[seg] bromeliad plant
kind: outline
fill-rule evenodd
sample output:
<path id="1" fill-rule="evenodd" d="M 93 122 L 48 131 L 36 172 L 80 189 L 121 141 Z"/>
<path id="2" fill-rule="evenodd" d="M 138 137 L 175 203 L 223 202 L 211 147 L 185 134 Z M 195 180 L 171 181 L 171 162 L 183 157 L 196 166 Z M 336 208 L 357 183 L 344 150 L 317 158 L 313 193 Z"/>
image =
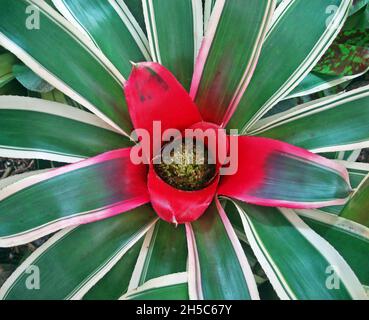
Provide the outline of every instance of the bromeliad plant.
<path id="1" fill-rule="evenodd" d="M 5 299 L 256 299 L 274 292 L 282 299 L 367 299 L 365 291 L 369 283 L 368 256 L 369 252 L 368 183 L 368 166 L 350 162 L 329 160 L 317 154 L 354 150 L 369 146 L 369 88 L 365 87 L 298 106 L 271 116 L 264 117 L 277 103 L 284 99 L 306 78 L 339 33 L 352 4 L 350 0 L 284 0 L 276 8 L 273 0 L 229 0 L 205 1 L 204 10 L 202 0 L 142 0 L 110 0 L 52 0 L 2 0 L 0 14 L 0 43 L 49 84 L 91 112 L 42 99 L 14 96 L 0 96 L 0 156 L 38 158 L 69 163 L 61 168 L 12 177 L 0 182 L 0 245 L 6 247 L 23 244 L 56 232 L 48 241 L 27 258 L 1 288 L 0 296 Z M 154 121 L 159 121 L 163 130 L 194 128 L 217 133 L 218 137 L 228 129 L 239 129 L 239 135 L 228 137 L 238 142 L 237 171 L 230 175 L 219 175 L 224 164 L 197 166 L 190 162 L 174 165 L 155 166 L 152 160 L 165 143 L 154 138 L 157 148 L 144 153 L 149 165 L 132 162 L 132 151 L 143 145 L 143 139 L 136 146 L 129 137 L 133 129 L 146 129 L 152 139 Z M 207 159 L 214 150 L 209 147 L 201 158 Z M 187 160 L 188 153 L 178 153 L 172 156 Z M 38 280 L 39 290 L 32 290 Z"/>

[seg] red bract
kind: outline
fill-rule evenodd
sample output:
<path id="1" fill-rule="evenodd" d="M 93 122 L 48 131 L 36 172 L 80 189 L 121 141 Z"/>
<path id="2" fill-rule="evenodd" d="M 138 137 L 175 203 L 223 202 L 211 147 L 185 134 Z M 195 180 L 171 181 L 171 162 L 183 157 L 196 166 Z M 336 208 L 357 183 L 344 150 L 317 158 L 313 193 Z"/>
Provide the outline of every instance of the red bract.
<path id="1" fill-rule="evenodd" d="M 207 187 L 201 190 L 193 191 L 183 191 L 171 186 L 162 180 L 158 175 L 150 162 L 147 184 L 152 206 L 161 218 L 171 223 L 184 223 L 193 221 L 199 218 L 205 211 L 217 194 L 235 198 L 250 203 L 266 206 L 278 206 L 298 208 L 314 208 L 323 206 L 343 204 L 350 191 L 347 173 L 345 169 L 331 161 L 300 148 L 276 140 L 254 137 L 238 136 L 238 156 L 231 161 L 237 161 L 237 170 L 233 175 L 220 176 L 219 169 L 224 163 L 218 163 L 217 174 Z M 160 121 L 162 130 L 169 129 L 177 129 L 182 132 L 187 128 L 197 128 L 201 130 L 218 130 L 219 126 L 203 121 L 197 108 L 185 90 L 168 70 L 156 63 L 147 62 L 135 65 L 129 79 L 125 85 L 125 93 L 131 118 L 135 129 L 146 129 L 153 139 L 153 121 Z M 301 167 L 308 173 L 319 174 L 319 170 L 328 168 L 332 173 L 332 177 L 328 177 L 320 182 L 320 188 L 328 188 L 320 198 L 315 195 L 314 200 L 309 199 L 310 187 L 317 182 L 307 174 L 298 177 L 289 174 L 289 169 L 292 165 L 295 169 Z M 153 141 L 154 146 L 162 146 L 162 141 Z M 289 188 L 297 188 L 301 190 L 288 193 Z M 278 188 L 282 183 L 285 188 Z M 154 153 L 150 152 L 151 160 Z M 330 185 L 335 186 L 330 189 Z"/>

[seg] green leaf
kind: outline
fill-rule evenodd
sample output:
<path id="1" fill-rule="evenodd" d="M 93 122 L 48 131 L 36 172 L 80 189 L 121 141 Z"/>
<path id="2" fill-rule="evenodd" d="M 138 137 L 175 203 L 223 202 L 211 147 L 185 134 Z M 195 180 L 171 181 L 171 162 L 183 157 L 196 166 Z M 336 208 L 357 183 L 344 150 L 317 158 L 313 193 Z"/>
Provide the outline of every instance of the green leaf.
<path id="1" fill-rule="evenodd" d="M 349 84 L 351 80 L 352 80 L 362 75 L 363 73 L 358 74 L 351 76 L 332 76 L 311 72 L 300 82 L 300 84 L 284 99 L 289 99 L 297 97 L 301 97 L 312 94 L 317 93 L 321 91 L 336 87 L 340 85 L 344 86 Z M 271 111 L 278 108 L 278 106 L 271 108 Z"/>
<path id="2" fill-rule="evenodd" d="M 246 236 L 255 254 L 278 295 L 282 299 L 316 299 L 321 300 L 334 299 L 365 299 L 366 295 L 359 281 L 348 265 L 331 245 L 307 226 L 292 210 L 253 206 L 236 201 L 235 203 L 243 224 Z"/>
<path id="3" fill-rule="evenodd" d="M 145 33 L 146 35 L 146 28 L 144 18 L 143 10 L 142 1 L 132 0 L 117 0 L 121 5 L 122 8 L 123 6 L 123 4 L 121 4 L 123 1 L 126 6 L 127 6 L 129 10 L 132 14 L 138 23 L 141 28 Z"/>
<path id="4" fill-rule="evenodd" d="M 361 9 L 369 3 L 369 0 L 353 0 L 352 6 L 350 11 L 350 15 L 354 14 L 355 13 Z"/>
<path id="5" fill-rule="evenodd" d="M 344 30 L 359 29 L 365 29 L 369 28 L 369 6 L 365 5 L 355 13 L 348 17 L 343 28 Z"/>
<path id="6" fill-rule="evenodd" d="M 116 67 L 125 78 L 129 76 L 132 66 L 130 61 L 139 62 L 151 59 L 148 50 L 148 42 L 146 37 L 139 25 L 123 1 L 115 0 L 111 1 L 91 0 L 87 1 L 83 0 L 54 0 L 54 4 L 63 15 L 73 24 L 89 37 L 96 45 Z"/>
<path id="7" fill-rule="evenodd" d="M 143 239 L 141 239 L 130 249 L 126 252 L 120 260 L 106 273 L 102 279 L 101 279 L 84 295 L 83 300 L 118 300 L 121 296 L 127 292 L 128 286 L 134 269 L 136 264 L 143 241 Z"/>
<path id="8" fill-rule="evenodd" d="M 295 210 L 309 226 L 332 245 L 342 256 L 345 259 L 357 276 L 362 284 L 369 285 L 368 259 L 369 255 L 369 228 L 363 226 L 346 219 L 325 213 L 318 210 Z"/>
<path id="9" fill-rule="evenodd" d="M 89 111 L 77 102 L 67 96 L 60 91 L 56 89 L 53 90 L 49 92 L 39 94 L 38 97 L 45 100 L 58 102 L 64 104 L 80 109 L 85 111 Z"/>
<path id="10" fill-rule="evenodd" d="M 368 202 L 369 196 L 369 173 L 359 186 L 358 188 L 341 213 L 341 217 L 354 221 L 369 227 L 369 200 Z"/>
<path id="11" fill-rule="evenodd" d="M 121 297 L 122 300 L 188 300 L 188 296 L 187 273 L 177 273 L 175 274 L 168 275 L 153 279 L 147 282 L 143 285 Z"/>
<path id="12" fill-rule="evenodd" d="M 134 244 L 138 242 L 156 219 L 155 214 L 149 206 L 144 206 L 130 212 L 105 220 L 64 230 L 55 235 L 37 250 L 17 269 L 0 290 L 0 298 L 9 300 L 16 299 L 22 300 L 29 299 L 79 299 L 103 276 L 110 270 Z M 33 275 L 39 275 L 39 290 L 28 290 L 29 284 L 30 270 Z"/>
<path id="13" fill-rule="evenodd" d="M 17 65 L 14 65 L 12 70 L 14 75 L 19 82 L 27 89 L 33 91 L 43 93 L 49 92 L 55 88 L 49 84 L 41 78 L 25 65 L 15 64 Z"/>
<path id="14" fill-rule="evenodd" d="M 350 182 L 351 185 L 354 190 L 358 188 L 358 187 L 369 173 L 369 164 L 365 164 L 361 163 L 345 161 L 339 161 L 340 164 L 344 165 L 347 169 L 349 174 Z M 342 205 L 338 206 L 334 206 L 321 208 L 320 210 L 337 215 L 339 215 L 343 209 L 345 205 Z"/>
<path id="15" fill-rule="evenodd" d="M 27 91 L 17 80 L 13 79 L 0 87 L 0 95 L 15 95 L 22 96 L 27 95 Z"/>
<path id="16" fill-rule="evenodd" d="M 176 227 L 164 221 L 160 221 L 150 229 L 146 236 L 134 271 L 129 286 L 128 291 L 134 290 L 141 286 L 146 282 L 152 279 L 175 273 L 185 272 L 186 270 L 187 257 L 185 229 L 183 225 Z"/>
<path id="17" fill-rule="evenodd" d="M 252 134 L 284 141 L 318 153 L 350 150 L 364 148 L 369 146 L 369 86 L 365 86 L 345 93 L 332 96 L 310 102 L 287 111 L 264 119 L 258 122 Z"/>
<path id="18" fill-rule="evenodd" d="M 135 165 L 131 163 L 129 149 L 120 149 L 74 164 L 56 169 L 21 180 L 0 190 L 0 246 L 12 246 L 29 242 L 66 227 L 103 219 L 123 212 L 139 206 L 149 201 L 146 183 L 146 169 L 144 165 Z"/>
<path id="19" fill-rule="evenodd" d="M 342 151 L 336 152 L 332 152 L 320 153 L 320 155 L 329 159 L 343 161 L 355 162 L 358 158 L 359 157 L 362 150 L 363 149 L 355 149 L 357 150 Z"/>
<path id="20" fill-rule="evenodd" d="M 311 70 L 331 44 L 338 33 L 345 20 L 351 4 L 351 0 L 321 0 L 317 1 L 295 0 L 286 0 L 279 6 L 275 14 L 274 21 L 265 40 L 259 60 L 252 79 L 247 90 L 241 99 L 238 108 L 227 127 L 241 130 L 241 133 L 246 133 L 255 123 L 260 118 L 282 99 L 288 95 L 305 77 Z"/>
<path id="21" fill-rule="evenodd" d="M 151 51 L 154 61 L 158 62 L 168 68 L 176 77 L 186 89 L 189 89 L 192 77 L 194 66 L 194 62 L 198 52 L 201 43 L 203 32 L 202 1 L 198 0 L 166 1 L 150 0 L 142 0 L 146 26 L 148 34 Z"/>
<path id="22" fill-rule="evenodd" d="M 220 205 L 219 200 L 216 199 L 207 210 L 201 218 L 194 222 L 186 225 L 188 247 L 189 253 L 189 265 L 188 269 L 189 277 L 189 290 L 191 299 L 219 300 L 222 299 L 259 299 L 255 280 L 245 254 L 229 221 Z"/>
<path id="23" fill-rule="evenodd" d="M 138 244 L 132 250 L 132 255 L 129 251 L 123 257 L 84 297 L 84 299 L 116 299 L 122 296 L 129 299 L 149 299 L 153 297 L 156 299 L 188 299 L 187 280 L 182 283 L 169 286 L 165 286 L 166 280 L 168 275 L 185 273 L 187 260 L 186 241 L 184 230 L 184 226 L 175 227 L 163 221 L 158 221 L 146 234 L 145 239 Z M 150 285 L 153 282 L 158 283 L 159 287 Z M 161 279 L 159 283 L 156 278 Z"/>
<path id="24" fill-rule="evenodd" d="M 11 51 L 38 75 L 52 85 L 104 119 L 118 130 L 129 133 L 132 129 L 122 88 L 122 84 L 124 80 L 103 54 L 87 40 L 85 36 L 72 27 L 68 22 L 49 6 L 43 2 L 34 0 L 21 0 L 17 1 L 3 0 L 0 15 L 0 44 Z M 27 8 L 34 8 L 40 23 L 40 28 L 34 24 L 35 16 L 26 16 Z M 30 30 L 25 27 L 25 22 L 28 23 Z"/>
<path id="25" fill-rule="evenodd" d="M 16 57 L 12 54 L 8 52 L 0 54 L 0 88 L 4 87 L 4 86 L 10 82 L 15 78 L 13 73 L 12 70 L 13 66 L 17 61 Z"/>
<path id="26" fill-rule="evenodd" d="M 245 4 L 244 0 L 225 1 L 221 0 L 216 2 L 206 32 L 202 47 L 196 62 L 190 93 L 202 113 L 204 120 L 219 124 L 227 122 L 237 106 L 240 98 L 248 85 L 259 56 L 260 52 L 274 9 L 274 2 L 270 0 L 249 0 L 247 4 L 247 10 L 245 10 Z"/>
<path id="27" fill-rule="evenodd" d="M 5 96 L 0 96 L 0 155 L 4 157 L 23 158 L 38 158 L 64 162 L 75 162 L 107 151 L 126 147 L 132 145 L 130 141 L 93 114 L 64 105 L 39 99 L 25 97 Z"/>

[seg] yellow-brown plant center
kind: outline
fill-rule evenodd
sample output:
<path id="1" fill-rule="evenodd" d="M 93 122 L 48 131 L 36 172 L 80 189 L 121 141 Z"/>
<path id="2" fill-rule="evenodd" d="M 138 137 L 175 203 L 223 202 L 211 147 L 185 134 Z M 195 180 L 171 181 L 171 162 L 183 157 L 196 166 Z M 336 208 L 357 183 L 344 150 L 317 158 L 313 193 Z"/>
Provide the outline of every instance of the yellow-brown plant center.
<path id="1" fill-rule="evenodd" d="M 216 171 L 216 166 L 211 160 L 207 147 L 200 142 L 193 140 L 192 143 L 186 143 L 187 140 L 185 140 L 172 142 L 163 147 L 161 157 L 160 163 L 154 165 L 156 173 L 168 184 L 178 189 L 186 191 L 193 191 L 203 189 L 211 182 L 215 175 Z"/>

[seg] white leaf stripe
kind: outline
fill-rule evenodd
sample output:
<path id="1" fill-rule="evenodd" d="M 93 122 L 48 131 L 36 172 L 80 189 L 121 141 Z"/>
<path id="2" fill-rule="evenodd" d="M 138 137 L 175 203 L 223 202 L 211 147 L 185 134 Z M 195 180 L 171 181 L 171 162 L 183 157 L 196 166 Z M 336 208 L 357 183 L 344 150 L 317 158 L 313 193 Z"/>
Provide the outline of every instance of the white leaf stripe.
<path id="1" fill-rule="evenodd" d="M 110 3 L 116 11 L 130 32 L 147 61 L 151 61 L 150 49 L 148 39 L 136 20 L 123 0 L 109 0 Z"/>
<path id="2" fill-rule="evenodd" d="M 185 228 L 186 226 L 186 234 L 188 250 L 189 251 L 188 256 L 188 284 L 189 296 L 191 300 L 204 300 L 201 278 L 201 270 L 200 266 L 198 253 L 194 233 L 192 227 L 190 223 L 186 223 Z"/>
<path id="3" fill-rule="evenodd" d="M 368 298 L 369 301 L 369 286 L 363 286 L 363 287 L 367 294 Z"/>
<path id="4" fill-rule="evenodd" d="M 203 16 L 203 12 L 202 1 L 200 0 L 192 0 L 193 22 L 194 44 L 194 64 L 195 64 L 201 45 L 204 33 Z"/>
<path id="5" fill-rule="evenodd" d="M 204 29 L 206 32 L 208 24 L 212 11 L 213 8 L 215 4 L 216 0 L 205 0 L 204 13 Z"/>
<path id="6" fill-rule="evenodd" d="M 216 205 L 218 209 L 219 214 L 230 241 L 231 241 L 232 245 L 242 269 L 245 280 L 248 289 L 252 300 L 259 300 L 260 298 L 255 279 L 248 261 L 246 257 L 242 247 L 233 228 L 220 203 L 218 198 L 216 198 Z"/>
<path id="7" fill-rule="evenodd" d="M 273 15 L 271 23 L 269 27 L 269 29 L 264 41 L 268 39 L 269 36 L 274 29 L 275 27 L 278 23 L 288 11 L 292 5 L 293 5 L 296 0 L 284 0 L 276 9 Z"/>
<path id="8" fill-rule="evenodd" d="M 39 8 L 42 13 L 61 27 L 77 41 L 89 51 L 92 57 L 104 67 L 119 84 L 125 83 L 125 79 L 118 70 L 109 60 L 96 46 L 92 45 L 92 41 L 86 41 L 86 36 L 82 33 L 69 22 L 64 18 L 48 4 L 41 0 L 23 0 Z"/>
<path id="9" fill-rule="evenodd" d="M 326 97 L 303 104 L 295 107 L 289 110 L 266 118 L 258 121 L 252 131 L 250 131 L 250 134 L 255 135 L 290 122 L 327 110 L 331 109 L 337 106 L 351 102 L 359 99 L 364 98 L 369 96 L 369 85 L 353 90 Z M 327 150 L 322 152 L 328 152 Z"/>
<path id="10" fill-rule="evenodd" d="M 353 150 L 347 159 L 347 161 L 353 161 L 353 162 L 357 160 L 361 153 L 362 149 L 356 149 L 358 150 Z M 343 156 L 340 160 L 344 159 L 345 155 L 345 152 L 342 152 Z"/>
<path id="11" fill-rule="evenodd" d="M 74 100 L 82 105 L 102 119 L 113 127 L 122 134 L 127 135 L 122 129 L 100 111 L 97 107 L 92 104 L 59 78 L 52 74 L 25 51 L 20 47 L 18 46 L 3 34 L 0 32 L 0 45 L 10 51 L 14 54 L 22 61 L 34 72 L 44 79 L 56 88 L 57 88 L 65 94 L 69 96 Z"/>
<path id="12" fill-rule="evenodd" d="M 156 219 L 144 226 L 134 234 L 128 242 L 112 254 L 110 258 L 106 260 L 104 264 L 97 267 L 92 274 L 91 274 L 78 285 L 65 299 L 71 299 L 75 300 L 80 299 L 110 270 L 114 267 L 114 266 L 133 245 L 138 242 L 147 231 L 157 220 Z M 78 226 L 74 227 L 66 228 L 56 234 L 40 247 L 33 252 L 7 280 L 1 288 L 0 291 L 0 299 L 5 299 L 9 293 L 19 280 L 21 275 L 25 272 L 30 265 L 37 265 L 37 261 L 50 249 L 51 249 L 67 236 L 78 230 Z"/>
<path id="13" fill-rule="evenodd" d="M 145 35 L 126 5 L 123 0 L 108 0 L 110 5 L 112 6 L 124 24 L 130 32 L 137 45 L 140 49 L 145 58 L 148 60 L 151 58 L 148 49 L 148 42 Z M 93 42 L 95 46 L 99 48 L 98 44 L 96 42 L 93 37 L 88 31 L 81 23 L 71 10 L 64 0 L 52 0 L 55 6 L 63 15 L 70 22 L 78 29 L 87 36 L 89 40 Z"/>
<path id="14" fill-rule="evenodd" d="M 37 98 L 16 96 L 0 96 L 0 110 L 17 110 L 30 111 L 44 113 L 73 120 L 90 125 L 118 133 L 120 134 L 120 132 L 114 128 L 110 126 L 105 122 L 93 114 L 64 104 L 52 101 Z"/>
<path id="15" fill-rule="evenodd" d="M 145 23 L 147 31 L 149 42 L 151 54 L 153 58 L 154 61 L 159 63 L 161 64 L 162 62 L 160 54 L 158 37 L 156 27 L 155 19 L 155 15 L 153 6 L 152 1 L 148 0 L 142 0 L 142 3 Z"/>
<path id="16" fill-rule="evenodd" d="M 353 299 L 366 299 L 366 295 L 361 284 L 358 279 L 354 273 L 345 261 L 337 251 L 325 240 L 310 228 L 308 226 L 304 221 L 295 214 L 293 210 L 289 209 L 285 209 L 281 208 L 280 211 L 288 221 L 296 227 L 299 231 L 322 255 L 328 262 L 330 266 L 335 266 L 336 271 L 345 287 Z"/>
<path id="17" fill-rule="evenodd" d="M 272 258 L 268 253 L 267 249 L 263 245 L 263 244 L 246 213 L 234 202 L 232 202 L 235 206 L 239 212 L 246 236 L 248 241 L 252 248 L 257 259 L 261 265 L 270 282 L 280 299 L 285 300 L 297 300 L 297 298 L 294 294 L 292 290 L 289 286 L 287 282 L 278 268 L 274 263 Z"/>
<path id="18" fill-rule="evenodd" d="M 249 122 L 245 124 L 240 133 L 245 133 L 253 129 L 253 125 L 267 112 L 294 89 L 307 75 L 321 58 L 337 36 L 345 21 L 350 8 L 351 0 L 343 0 L 341 4 L 330 23 L 330 24 L 312 50 L 302 63 L 281 87 L 259 110 Z"/>
<path id="19" fill-rule="evenodd" d="M 129 291 L 125 294 L 121 296 L 119 300 L 125 300 L 129 299 L 134 296 L 145 292 L 153 289 L 157 289 L 187 283 L 187 274 L 186 272 L 183 272 L 179 273 L 171 274 L 152 279 L 148 281 L 141 286 L 133 290 Z"/>
<path id="20" fill-rule="evenodd" d="M 0 96 L 0 110 L 11 110 L 28 111 L 44 113 L 72 120 L 121 134 L 121 132 L 110 126 L 105 122 L 96 116 L 85 111 L 59 103 L 36 98 L 15 96 Z M 5 157 L 32 159 L 42 159 L 61 162 L 72 163 L 82 160 L 85 158 L 65 153 L 58 153 L 54 151 L 47 150 L 23 148 L 18 148 L 0 145 L 0 156 Z"/>
<path id="21" fill-rule="evenodd" d="M 268 29 L 273 17 L 273 13 L 275 8 L 275 0 L 268 1 L 268 2 L 260 29 L 254 46 L 253 51 L 248 64 L 241 79 L 230 103 L 224 116 L 221 126 L 225 127 L 235 111 L 241 100 L 251 80 L 259 58 L 262 48 L 263 42 L 267 33 Z"/>
<path id="22" fill-rule="evenodd" d="M 361 187 L 369 181 L 369 172 L 357 187 L 354 191 L 352 195 L 353 198 L 360 190 L 361 192 Z"/>
<path id="23" fill-rule="evenodd" d="M 263 41 L 269 26 L 275 6 L 275 0 L 268 0 L 263 19 L 257 38 L 255 42 L 251 56 L 240 81 L 223 118 L 222 125 L 226 125 L 236 109 L 242 96 L 246 89 L 250 81 L 262 48 Z M 226 0 L 217 0 L 213 8 L 208 24 L 205 26 L 206 30 L 201 49 L 196 62 L 195 70 L 192 81 L 190 91 L 190 96 L 195 100 L 205 67 L 207 58 L 211 50 L 218 27 L 226 4 Z M 209 10 L 210 3 L 205 3 L 206 10 Z"/>
<path id="24" fill-rule="evenodd" d="M 337 78 L 327 81 L 321 83 L 321 84 L 317 85 L 305 90 L 302 90 L 294 91 L 283 99 L 284 100 L 303 96 L 308 95 L 322 91 L 335 87 L 339 85 L 357 78 L 363 75 L 369 71 L 369 67 L 368 69 L 361 73 L 349 76 L 345 76 Z M 296 89 L 300 88 L 297 85 Z"/>
<path id="25" fill-rule="evenodd" d="M 107 274 L 124 255 L 130 249 L 138 242 L 157 221 L 159 219 L 155 219 L 151 222 L 144 226 L 133 235 L 129 241 L 122 246 L 122 247 L 112 254 L 110 258 L 92 274 L 72 292 L 70 294 L 66 299 L 71 300 L 78 300 L 82 299 L 85 294 L 100 280 Z"/>
<path id="26" fill-rule="evenodd" d="M 122 201 L 108 206 L 88 211 L 81 212 L 54 220 L 23 232 L 4 237 L 0 237 L 0 247 L 10 247 L 28 243 L 66 227 L 87 223 L 105 218 L 107 218 L 107 212 L 109 212 L 108 216 L 111 216 L 111 208 L 115 211 L 123 210 L 127 210 L 127 201 Z M 42 182 L 62 174 L 65 174 L 74 170 L 83 169 L 96 163 L 96 158 L 91 158 L 82 162 L 69 166 L 62 167 L 36 175 L 31 176 L 11 184 L 0 190 L 0 202 L 16 193 L 38 183 Z M 134 199 L 130 199 L 129 202 L 138 204 L 142 204 L 147 202 L 146 196 L 139 196 Z M 110 157 L 108 161 L 122 157 L 122 149 L 110 152 Z M 124 149 L 124 152 L 128 153 L 129 149 Z"/>
<path id="27" fill-rule="evenodd" d="M 8 178 L 1 178 L 0 181 L 0 191 L 6 187 L 7 187 L 12 184 L 29 177 L 32 176 L 40 174 L 52 170 L 52 168 L 50 169 L 46 169 L 31 171 L 7 177 Z"/>
<path id="28" fill-rule="evenodd" d="M 360 173 L 366 175 L 369 171 L 369 164 L 367 163 L 352 162 L 348 161 L 334 160 L 338 163 L 344 166 L 348 169 L 356 170 L 359 171 L 363 171 Z"/>
<path id="29" fill-rule="evenodd" d="M 360 179 L 361 183 L 355 187 L 354 191 L 358 190 L 363 183 L 369 172 L 369 164 L 364 163 L 350 162 L 351 161 L 336 160 L 336 162 L 347 168 L 348 172 L 349 172 L 350 180 L 355 176 L 355 178 Z M 352 193 L 351 198 L 353 195 Z"/>
<path id="30" fill-rule="evenodd" d="M 59 162 L 70 163 L 74 163 L 86 159 L 84 158 L 70 155 L 55 153 L 48 151 L 36 151 L 33 149 L 21 148 L 23 149 L 15 149 L 8 146 L 4 146 L 0 145 L 0 157 L 8 158 L 29 159 L 36 159 L 54 161 Z"/>
<path id="31" fill-rule="evenodd" d="M 78 225 L 89 223 L 103 219 L 107 218 L 105 212 L 114 207 L 126 206 L 126 202 L 122 203 L 117 203 L 112 206 L 105 207 L 94 210 L 79 213 L 51 221 L 51 222 L 44 224 L 32 229 L 20 233 L 5 237 L 0 237 L 0 247 L 4 247 L 4 248 L 17 246 L 26 244 L 43 237 L 53 233 L 59 230 L 73 226 Z M 20 181 L 21 182 L 25 181 L 34 177 L 35 176 L 31 176 Z M 7 188 L 2 189 L 0 195 L 7 190 L 8 186 Z M 132 199 L 132 201 L 142 201 L 143 204 L 142 199 Z"/>
<path id="32" fill-rule="evenodd" d="M 155 12 L 153 0 L 142 0 L 144 16 L 146 27 L 148 34 L 150 48 L 154 61 L 163 64 L 160 51 L 160 43 L 158 37 Z M 198 54 L 203 36 L 203 13 L 202 4 L 201 0 L 191 0 L 192 10 L 193 27 L 194 49 L 194 62 Z"/>
<path id="33" fill-rule="evenodd" d="M 78 20 L 76 16 L 68 8 L 65 4 L 63 0 L 52 0 L 53 3 L 57 10 L 82 34 L 80 35 L 84 35 L 86 39 L 84 40 L 92 42 L 90 43 L 98 48 L 100 48 L 99 47 L 89 32 L 83 26 Z"/>
<path id="34" fill-rule="evenodd" d="M 23 49 L 10 39 L 0 32 L 0 45 L 7 49 L 20 59 L 24 63 L 34 72 L 53 86 L 68 96 L 94 113 L 103 120 L 122 134 L 129 136 L 129 134 L 125 132 L 116 124 L 91 103 L 58 77 L 51 73 Z M 69 32 L 77 42 L 79 42 L 91 55 L 100 64 L 111 74 L 115 74 L 108 69 L 106 59 L 97 48 L 93 46 L 87 41 L 85 41 L 85 37 L 82 35 L 62 17 L 55 13 L 53 9 L 45 3 L 39 0 L 32 0 L 37 7 L 47 15 L 47 12 L 51 12 L 52 17 L 55 22 Z M 22 0 L 30 3 L 31 0 Z M 114 77 L 119 84 L 120 82 Z"/>
<path id="35" fill-rule="evenodd" d="M 296 229 L 322 256 L 326 260 L 329 265 L 334 266 L 336 272 L 346 289 L 353 299 L 363 299 L 365 294 L 361 285 L 356 276 L 341 256 L 330 244 L 311 229 L 297 215 L 293 210 L 280 208 L 281 213 Z M 290 286 L 288 286 L 288 282 L 274 263 L 272 258 L 268 253 L 267 249 L 263 245 L 262 241 L 258 236 L 257 230 L 255 229 L 251 220 L 243 209 L 238 205 L 232 201 L 238 210 L 240 214 L 247 238 L 259 262 L 263 268 L 276 292 L 281 299 L 288 299 L 286 298 L 298 299 Z"/>
<path id="36" fill-rule="evenodd" d="M 202 47 L 196 62 L 196 65 L 190 90 L 190 97 L 194 100 L 197 94 L 202 76 L 205 66 L 206 58 L 210 51 L 217 29 L 225 4 L 225 0 L 217 0 L 213 9 L 202 44 Z"/>
<path id="37" fill-rule="evenodd" d="M 320 210 L 297 209 L 293 210 L 300 216 L 308 218 L 313 220 L 333 227 L 369 240 L 369 228 L 365 226 L 337 215 L 324 212 Z"/>
<path id="38" fill-rule="evenodd" d="M 142 282 L 145 277 L 146 270 L 145 267 L 147 267 L 152 251 L 152 246 L 155 241 L 157 231 L 156 227 L 155 229 L 156 223 L 147 232 L 143 243 L 134 269 L 132 275 L 127 291 L 131 291 L 138 288 Z"/>
<path id="39" fill-rule="evenodd" d="M 32 253 L 11 275 L 6 281 L 0 289 L 0 298 L 1 300 L 5 299 L 7 295 L 15 285 L 19 278 L 27 269 L 31 265 L 49 249 L 50 249 L 63 239 L 65 237 L 75 230 L 77 226 L 69 228 L 65 228 L 64 230 L 60 231 L 53 236 L 41 246 Z"/>

